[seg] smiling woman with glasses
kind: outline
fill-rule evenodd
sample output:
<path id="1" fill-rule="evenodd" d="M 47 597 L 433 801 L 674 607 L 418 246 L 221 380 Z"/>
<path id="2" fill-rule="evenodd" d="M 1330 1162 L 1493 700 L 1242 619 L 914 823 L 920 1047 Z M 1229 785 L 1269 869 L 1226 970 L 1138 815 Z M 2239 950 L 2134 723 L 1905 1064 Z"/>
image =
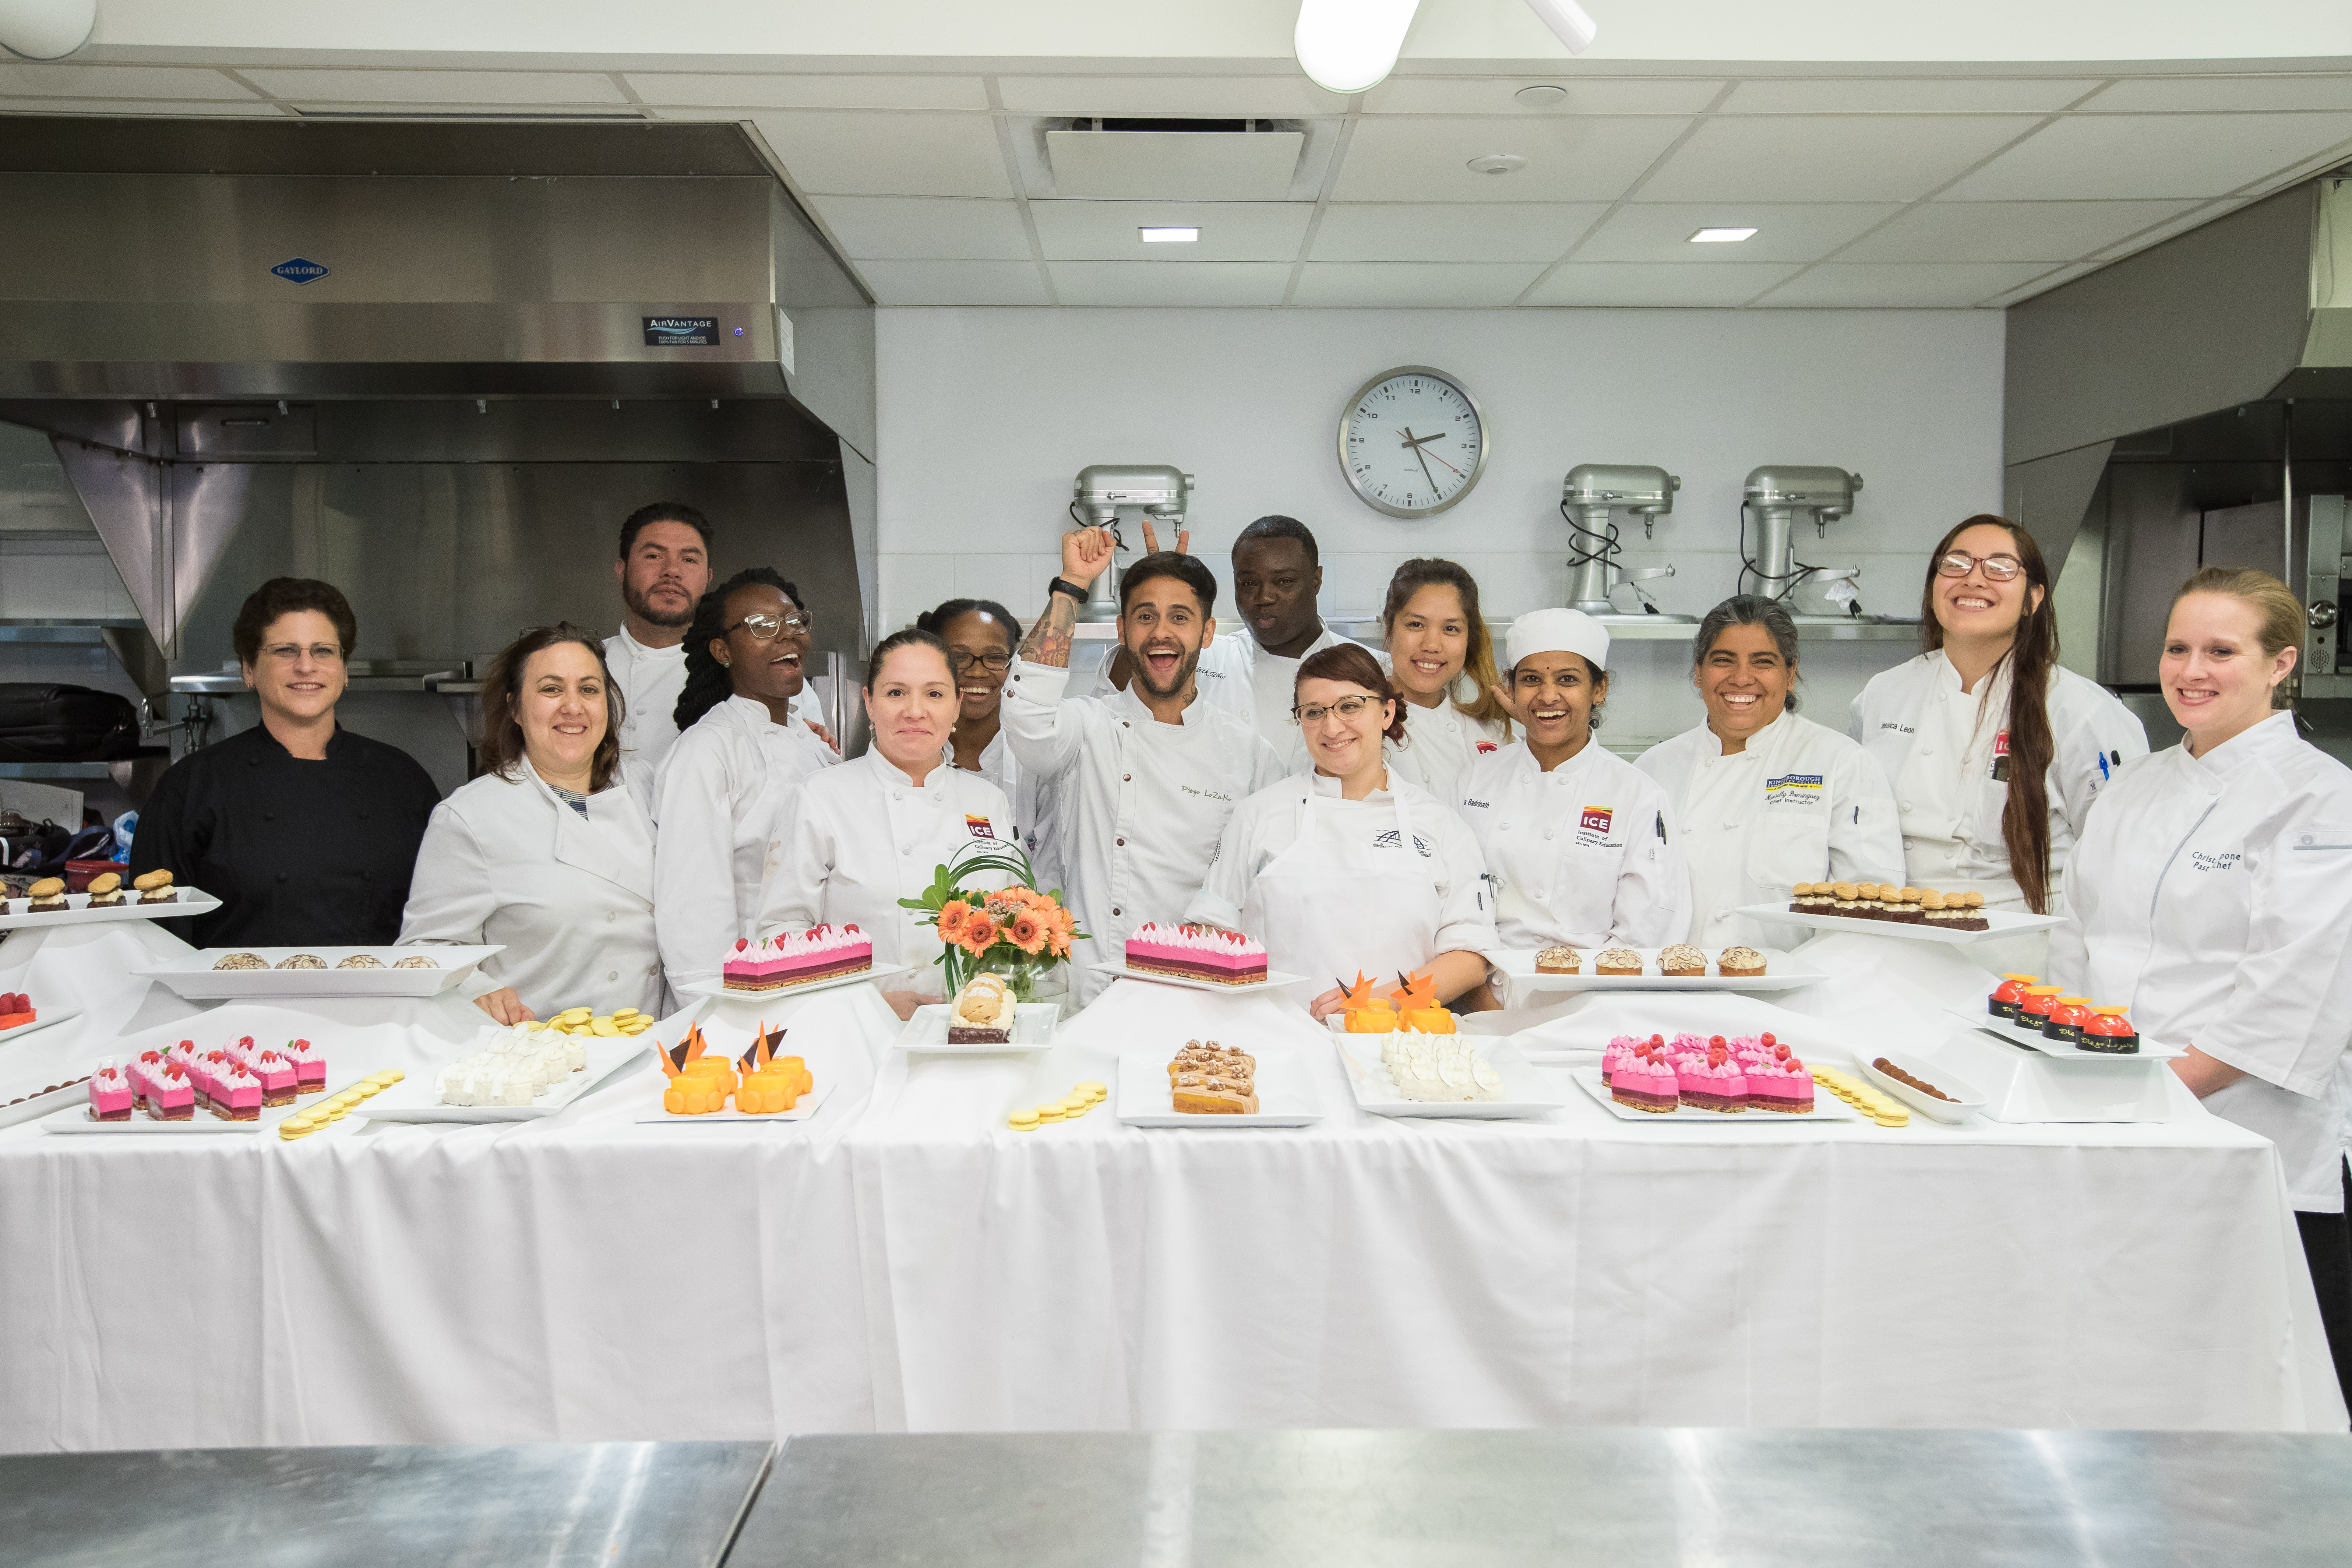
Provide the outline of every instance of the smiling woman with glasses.
<path id="1" fill-rule="evenodd" d="M 1003 791 L 1010 803 L 1017 832 L 1042 889 L 1062 886 L 1063 861 L 1051 829 L 1051 784 L 1019 764 L 1001 728 L 1003 690 L 1024 632 L 1021 624 L 1001 603 L 964 597 L 949 600 L 916 617 L 915 627 L 939 638 L 948 649 L 959 700 L 949 761 L 955 769 L 978 773 Z"/>
<path id="2" fill-rule="evenodd" d="M 257 701 L 258 722 L 183 758 L 167 772 L 142 808 L 129 866 L 133 876 L 168 869 L 176 882 L 222 898 L 222 909 L 181 923 L 197 946 L 389 945 L 397 938 L 417 849 L 439 795 L 431 777 L 404 751 L 341 728 L 336 717 L 358 628 L 350 603 L 332 584 L 277 577 L 247 598 L 231 634 L 245 683 Z M 224 705 L 232 721 L 247 709 L 239 702 Z"/>

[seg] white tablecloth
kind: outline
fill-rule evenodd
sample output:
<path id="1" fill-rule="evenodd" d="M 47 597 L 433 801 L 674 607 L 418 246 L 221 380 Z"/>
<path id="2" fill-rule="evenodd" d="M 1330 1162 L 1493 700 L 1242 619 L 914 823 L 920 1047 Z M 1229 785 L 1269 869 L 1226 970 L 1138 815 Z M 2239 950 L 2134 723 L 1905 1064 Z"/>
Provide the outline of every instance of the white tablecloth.
<path id="1" fill-rule="evenodd" d="M 1619 1423 L 2340 1428 L 2344 1423 L 2273 1150 L 2187 1102 L 2184 1121 L 2131 1127 L 1626 1125 L 1580 1096 L 1543 1123 L 1386 1121 L 1356 1112 L 1327 1039 L 1286 1001 L 1119 982 L 1041 1058 L 910 1058 L 890 1048 L 898 1026 L 869 986 L 727 1007 L 791 1025 L 791 1046 L 835 1088 L 809 1123 L 637 1125 L 660 1084 L 650 1062 L 549 1120 L 504 1127 L 351 1123 L 297 1143 L 238 1135 L 61 1137 L 18 1126 L 0 1137 L 0 1450 L 251 1444 L 768 1436 L 799 1431 Z M 1326 1120 L 1304 1131 L 1133 1130 L 1103 1107 L 1079 1121 L 1015 1134 L 1003 1113 L 1091 1077 L 1114 1084 L 1118 1049 L 1168 1050 L 1196 1034 L 1302 1058 L 1321 1089 Z M 448 1057 L 478 1021 L 456 1002 L 279 1009 L 275 1023 L 328 1044 L 333 1078 Z M 1766 1026 L 1811 1045 L 1843 1037 L 1841 1024 L 1734 995 L 1576 1001 L 1530 1020 L 1529 1047 L 1570 1050 L 1623 1026 Z M 237 1023 L 228 1013 L 198 1026 L 161 1019 L 118 1046 Z"/>

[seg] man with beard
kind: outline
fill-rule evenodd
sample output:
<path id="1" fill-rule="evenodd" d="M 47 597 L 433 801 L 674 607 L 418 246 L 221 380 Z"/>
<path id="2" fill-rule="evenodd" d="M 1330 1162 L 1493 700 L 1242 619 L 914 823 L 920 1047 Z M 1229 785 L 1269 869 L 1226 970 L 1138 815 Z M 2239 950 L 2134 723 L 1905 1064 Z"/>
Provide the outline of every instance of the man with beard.
<path id="1" fill-rule="evenodd" d="M 677 502 L 657 502 L 637 509 L 622 525 L 615 572 L 625 610 L 622 630 L 604 644 L 612 679 L 623 697 L 625 719 L 619 733 L 623 764 L 634 775 L 649 776 L 678 735 L 671 715 L 686 679 L 683 639 L 699 600 L 711 585 L 710 525 L 698 509 Z"/>
<path id="2" fill-rule="evenodd" d="M 1049 605 L 1022 644 L 1001 708 L 1003 728 L 1019 764 L 1052 783 L 1058 838 L 1069 883 L 1066 898 L 1087 937 L 1073 948 L 1073 984 L 1081 1005 L 1101 994 L 1110 978 L 1086 966 L 1122 959 L 1127 935 L 1148 922 L 1174 923 L 1202 884 L 1235 804 L 1283 776 L 1278 755 L 1246 720 L 1198 700 L 1195 670 L 1213 635 L 1214 578 L 1190 554 L 1154 552 L 1129 565 L 1120 581 L 1119 643 L 1135 675 L 1126 689 L 1097 697 L 1067 696 L 1072 629 L 1091 583 L 1111 563 L 1113 542 L 1106 530 L 1082 527 L 1063 536 L 1062 574 L 1049 584 Z"/>

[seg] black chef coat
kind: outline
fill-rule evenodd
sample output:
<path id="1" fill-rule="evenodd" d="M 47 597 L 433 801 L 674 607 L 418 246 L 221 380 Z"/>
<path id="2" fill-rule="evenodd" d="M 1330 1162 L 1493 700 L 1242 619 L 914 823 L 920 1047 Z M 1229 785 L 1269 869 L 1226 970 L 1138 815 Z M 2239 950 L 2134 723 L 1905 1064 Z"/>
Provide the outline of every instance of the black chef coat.
<path id="1" fill-rule="evenodd" d="M 224 900 L 217 911 L 166 925 L 200 947 L 388 945 L 397 941 L 416 853 L 439 794 L 426 772 L 403 750 L 337 727 L 322 760 L 297 760 L 261 724 L 184 756 L 165 773 L 141 811 L 129 864 L 133 877 L 159 868 L 171 870 L 179 886 L 201 889 Z"/>

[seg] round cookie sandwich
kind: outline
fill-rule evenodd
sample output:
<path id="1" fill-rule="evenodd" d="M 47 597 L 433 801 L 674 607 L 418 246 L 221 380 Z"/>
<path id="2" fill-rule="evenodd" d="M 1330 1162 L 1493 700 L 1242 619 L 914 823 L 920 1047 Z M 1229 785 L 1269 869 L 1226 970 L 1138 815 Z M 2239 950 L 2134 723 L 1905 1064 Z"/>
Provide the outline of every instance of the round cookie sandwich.
<path id="1" fill-rule="evenodd" d="M 142 875 L 133 880 L 131 886 L 139 894 L 140 904 L 158 904 L 177 902 L 177 889 L 173 884 L 173 875 L 170 870 L 159 868 Z"/>
<path id="2" fill-rule="evenodd" d="M 26 913 L 66 912 L 69 908 L 67 899 L 65 879 L 58 878 L 46 878 L 32 883 L 27 891 L 29 900 Z"/>
<path id="3" fill-rule="evenodd" d="M 89 895 L 85 907 L 89 909 L 118 908 L 124 906 L 125 900 L 121 877 L 118 873 L 107 872 L 91 879 L 87 889 Z"/>

